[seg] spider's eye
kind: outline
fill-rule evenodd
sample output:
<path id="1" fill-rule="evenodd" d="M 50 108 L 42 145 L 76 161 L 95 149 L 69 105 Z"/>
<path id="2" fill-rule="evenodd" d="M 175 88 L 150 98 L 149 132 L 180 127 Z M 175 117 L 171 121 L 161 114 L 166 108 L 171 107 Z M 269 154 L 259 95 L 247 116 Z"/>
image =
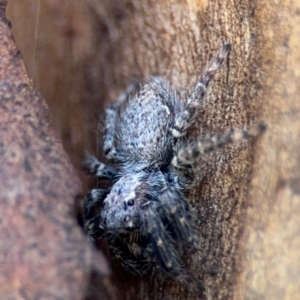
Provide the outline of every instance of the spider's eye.
<path id="1" fill-rule="evenodd" d="M 131 199 L 130 200 L 129 199 L 127 203 L 128 205 L 129 206 L 133 206 L 134 205 L 134 201 L 135 200 Z"/>

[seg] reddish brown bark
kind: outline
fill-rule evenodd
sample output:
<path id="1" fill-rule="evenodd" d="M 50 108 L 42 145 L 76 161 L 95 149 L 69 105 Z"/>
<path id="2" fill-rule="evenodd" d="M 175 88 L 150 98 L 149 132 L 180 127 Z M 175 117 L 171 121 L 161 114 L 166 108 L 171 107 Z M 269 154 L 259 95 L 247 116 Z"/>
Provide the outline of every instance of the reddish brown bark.
<path id="1" fill-rule="evenodd" d="M 190 201 L 197 214 L 202 251 L 193 257 L 190 268 L 193 274 L 204 281 L 207 299 L 295 299 L 300 294 L 299 223 L 300 158 L 298 154 L 300 145 L 299 80 L 300 58 L 299 54 L 300 8 L 298 1 L 194 1 L 155 1 L 133 0 L 127 1 L 95 0 L 77 1 L 76 5 L 63 1 L 46 0 L 41 3 L 36 52 L 33 51 L 36 14 L 36 1 L 11 2 L 10 15 L 15 27 L 15 34 L 26 59 L 28 69 L 52 109 L 53 120 L 74 163 L 79 167 L 84 148 L 96 153 L 96 129 L 98 125 L 98 115 L 103 113 L 105 102 L 114 100 L 132 78 L 143 79 L 153 74 L 165 75 L 178 89 L 189 87 L 194 83 L 206 62 L 225 41 L 232 42 L 233 49 L 228 63 L 216 78 L 204 104 L 204 111 L 199 120 L 193 138 L 226 131 L 233 127 L 243 127 L 263 119 L 268 125 L 268 131 L 256 143 L 226 148 L 204 163 L 206 175 L 191 194 Z M 125 273 L 117 263 L 112 270 L 116 286 L 125 299 L 189 299 L 202 298 L 194 291 L 185 292 L 180 285 L 170 282 L 137 278 Z M 92 291 L 97 295 L 97 286 L 101 286 L 101 278 Z M 30 28 L 32 40 L 24 32 Z"/>
<path id="2" fill-rule="evenodd" d="M 19 51 L 16 47 L 11 32 L 11 25 L 7 20 L 5 14 L 6 1 L 0 1 L 0 8 L 0 157 L 1 165 L 0 180 L 1 184 L 0 195 L 1 212 L 0 223 L 0 299 L 83 299 L 86 294 L 86 289 L 89 283 L 92 263 L 92 255 L 85 238 L 76 222 L 74 206 L 76 197 L 81 197 L 81 183 L 64 150 L 60 140 L 50 124 L 50 113 L 43 99 L 35 90 L 32 82 L 28 77 Z M 98 271 L 103 276 L 107 276 L 108 271 L 104 261 Z"/>

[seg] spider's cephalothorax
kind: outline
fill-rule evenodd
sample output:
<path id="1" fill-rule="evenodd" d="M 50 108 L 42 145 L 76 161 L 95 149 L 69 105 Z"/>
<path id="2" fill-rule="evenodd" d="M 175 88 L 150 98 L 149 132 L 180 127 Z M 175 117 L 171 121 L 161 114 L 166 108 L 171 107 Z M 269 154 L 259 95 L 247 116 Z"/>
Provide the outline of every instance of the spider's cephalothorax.
<path id="1" fill-rule="evenodd" d="M 230 51 L 230 44 L 225 44 L 219 53 L 206 68 L 195 87 L 186 99 L 180 99 L 175 91 L 161 77 L 154 77 L 142 84 L 132 83 L 126 92 L 107 110 L 104 139 L 104 155 L 118 166 L 116 169 L 105 165 L 92 156 L 87 157 L 86 165 L 90 173 L 101 179 L 109 181 L 111 185 L 110 189 L 98 188 L 89 192 L 84 201 L 85 229 L 91 238 L 103 237 L 107 240 L 113 255 L 121 261 L 125 267 L 135 273 L 142 274 L 150 269 L 158 271 L 166 276 L 180 278 L 184 273 L 181 260 L 182 253 L 196 245 L 195 228 L 184 192 L 193 184 L 193 167 L 198 158 L 227 144 L 254 136 L 263 130 L 264 126 L 259 126 L 254 130 L 237 130 L 223 136 L 217 136 L 197 142 L 186 143 L 186 132 L 193 123 L 200 110 L 202 101 L 210 81 L 220 67 Z"/>

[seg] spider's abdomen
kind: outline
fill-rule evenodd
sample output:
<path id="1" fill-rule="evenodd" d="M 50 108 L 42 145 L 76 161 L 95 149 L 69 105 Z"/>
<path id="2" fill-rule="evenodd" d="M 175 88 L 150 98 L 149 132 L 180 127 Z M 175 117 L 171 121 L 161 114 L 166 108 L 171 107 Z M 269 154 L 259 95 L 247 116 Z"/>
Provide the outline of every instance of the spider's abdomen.
<path id="1" fill-rule="evenodd" d="M 159 164 L 165 162 L 171 153 L 172 145 L 173 140 L 170 131 L 174 118 L 174 107 L 176 104 L 176 98 L 172 92 L 161 78 L 156 78 L 143 85 L 139 91 L 130 98 L 124 105 L 119 114 L 116 124 L 116 147 L 118 152 L 121 152 L 123 157 L 130 161 L 139 163 L 144 162 L 148 164 L 154 161 Z"/>

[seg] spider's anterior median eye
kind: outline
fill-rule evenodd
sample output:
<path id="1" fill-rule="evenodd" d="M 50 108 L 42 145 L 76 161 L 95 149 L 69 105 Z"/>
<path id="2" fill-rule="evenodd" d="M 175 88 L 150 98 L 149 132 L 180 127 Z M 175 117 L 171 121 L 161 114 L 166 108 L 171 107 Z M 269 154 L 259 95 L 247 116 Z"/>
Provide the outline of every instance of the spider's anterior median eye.
<path id="1" fill-rule="evenodd" d="M 134 201 L 135 200 L 131 199 L 130 200 L 129 199 L 127 203 L 128 205 L 129 206 L 133 206 L 134 205 Z"/>

